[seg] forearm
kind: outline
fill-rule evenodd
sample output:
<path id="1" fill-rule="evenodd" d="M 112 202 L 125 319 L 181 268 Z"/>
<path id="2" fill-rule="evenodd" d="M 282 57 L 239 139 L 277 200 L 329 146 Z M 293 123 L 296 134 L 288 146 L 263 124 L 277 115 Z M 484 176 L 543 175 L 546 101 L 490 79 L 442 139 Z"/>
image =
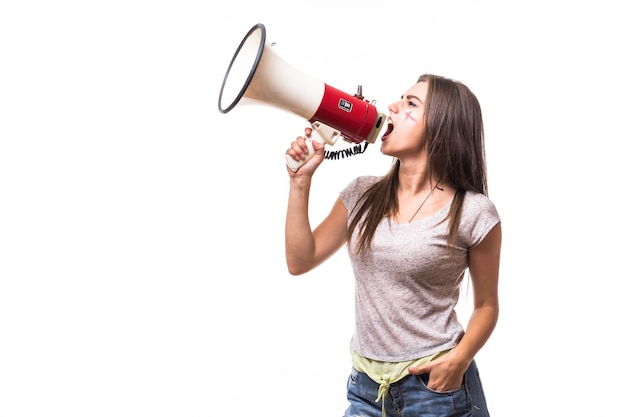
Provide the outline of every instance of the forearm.
<path id="1" fill-rule="evenodd" d="M 291 178 L 290 184 L 285 227 L 285 247 L 286 259 L 289 272 L 294 275 L 298 275 L 310 271 L 315 252 L 315 244 L 308 213 L 309 207 L 309 200 L 311 180 L 310 178 Z"/>
<path id="2" fill-rule="evenodd" d="M 453 354 L 456 360 L 463 364 L 464 366 L 468 366 L 478 352 L 485 344 L 495 329 L 499 313 L 498 305 L 485 305 L 475 309 L 472 314 L 468 322 L 465 334 L 460 342 L 453 350 Z"/>
<path id="3" fill-rule="evenodd" d="M 488 339 L 493 331 L 498 317 L 498 310 L 497 305 L 484 305 L 475 309 L 469 321 L 465 334 L 457 346 L 447 354 L 439 358 L 420 366 L 408 368 L 409 372 L 413 374 L 418 375 L 425 373 L 430 373 L 429 386 L 432 389 L 441 391 L 455 389 L 461 385 L 464 374 L 470 365 L 475 356 Z"/>

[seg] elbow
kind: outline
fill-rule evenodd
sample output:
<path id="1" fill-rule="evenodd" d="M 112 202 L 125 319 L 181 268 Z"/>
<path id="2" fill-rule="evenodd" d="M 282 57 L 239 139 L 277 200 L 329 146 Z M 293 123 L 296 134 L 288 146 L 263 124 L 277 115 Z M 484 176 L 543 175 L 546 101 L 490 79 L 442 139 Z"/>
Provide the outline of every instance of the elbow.
<path id="1" fill-rule="evenodd" d="M 287 267 L 289 274 L 293 276 L 297 276 L 302 275 L 309 271 L 310 269 L 302 267 L 302 266 L 289 263 L 287 263 Z"/>
<path id="2" fill-rule="evenodd" d="M 311 263 L 301 258 L 287 257 L 286 261 L 288 273 L 293 276 L 297 276 L 302 275 L 310 271 L 314 268 L 314 264 Z"/>
<path id="3" fill-rule="evenodd" d="M 285 258 L 287 269 L 290 275 L 294 276 L 298 276 L 303 274 L 307 272 L 311 269 L 313 269 L 309 267 L 309 257 L 303 257 L 302 254 L 291 250 L 286 250 Z"/>

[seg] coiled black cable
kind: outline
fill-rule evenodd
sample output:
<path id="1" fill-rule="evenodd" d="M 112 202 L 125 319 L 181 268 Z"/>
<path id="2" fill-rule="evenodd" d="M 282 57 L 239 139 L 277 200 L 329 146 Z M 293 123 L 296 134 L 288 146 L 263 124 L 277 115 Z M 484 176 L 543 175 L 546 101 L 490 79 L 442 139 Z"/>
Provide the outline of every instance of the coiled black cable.
<path id="1" fill-rule="evenodd" d="M 356 145 L 351 148 L 348 148 L 336 151 L 330 151 L 326 150 L 324 154 L 325 159 L 332 160 L 337 160 L 364 153 L 368 146 L 368 142 L 362 142 L 363 146 L 362 147 L 360 143 Z"/>

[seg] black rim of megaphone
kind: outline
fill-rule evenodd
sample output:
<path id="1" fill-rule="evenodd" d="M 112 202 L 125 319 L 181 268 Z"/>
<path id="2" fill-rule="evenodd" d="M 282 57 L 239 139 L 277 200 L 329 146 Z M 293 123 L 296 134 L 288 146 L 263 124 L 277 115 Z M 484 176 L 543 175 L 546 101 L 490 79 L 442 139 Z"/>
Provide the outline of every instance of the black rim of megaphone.
<path id="1" fill-rule="evenodd" d="M 258 66 L 263 52 L 266 40 L 266 30 L 264 24 L 258 23 L 251 28 L 240 43 L 229 65 L 223 80 L 219 95 L 218 106 L 220 113 L 226 113 L 233 109 L 240 101 L 251 82 Z M 250 72 L 245 82 L 237 96 L 229 106 L 225 109 L 222 108 L 222 95 L 230 72 L 243 46 L 247 40 L 257 29 L 261 29 L 261 39 L 254 63 Z"/>

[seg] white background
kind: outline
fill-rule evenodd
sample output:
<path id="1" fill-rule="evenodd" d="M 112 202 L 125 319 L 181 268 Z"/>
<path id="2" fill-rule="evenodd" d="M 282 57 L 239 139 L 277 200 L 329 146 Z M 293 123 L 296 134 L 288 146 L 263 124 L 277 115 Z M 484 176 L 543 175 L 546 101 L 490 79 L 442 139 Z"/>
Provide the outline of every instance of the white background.
<path id="1" fill-rule="evenodd" d="M 227 114 L 218 113 L 217 98 L 225 70 L 240 40 L 255 23 L 264 23 L 280 57 L 305 73 L 351 94 L 360 83 L 365 96 L 384 110 L 424 73 L 432 72 L 464 81 L 478 96 L 484 111 L 491 196 L 502 215 L 504 236 L 501 271 L 501 317 L 496 331 L 477 359 L 493 417 L 616 416 L 623 412 L 623 253 L 624 224 L 622 199 L 625 96 L 624 31 L 622 8 L 614 1 L 377 1 L 362 0 L 246 1 L 154 0 L 60 1 L 0 0 L 0 417 L 62 416 L 66 417 L 341 416 L 346 406 L 345 384 L 350 368 L 348 345 L 352 330 L 352 276 L 346 253 L 341 252 L 317 270 L 298 278 L 287 274 L 283 254 L 283 229 L 287 192 L 284 151 L 307 123 L 294 115 L 263 106 L 240 107 Z M 321 221 L 340 191 L 355 175 L 385 173 L 390 163 L 375 143 L 362 155 L 321 165 L 312 192 L 311 221 Z M 471 289 L 466 288 L 458 310 L 464 316 L 470 305 Z"/>

